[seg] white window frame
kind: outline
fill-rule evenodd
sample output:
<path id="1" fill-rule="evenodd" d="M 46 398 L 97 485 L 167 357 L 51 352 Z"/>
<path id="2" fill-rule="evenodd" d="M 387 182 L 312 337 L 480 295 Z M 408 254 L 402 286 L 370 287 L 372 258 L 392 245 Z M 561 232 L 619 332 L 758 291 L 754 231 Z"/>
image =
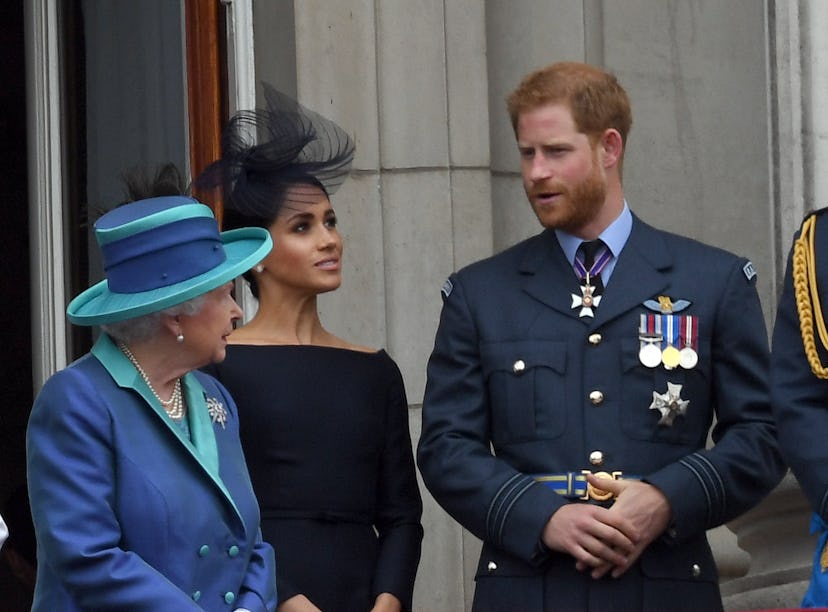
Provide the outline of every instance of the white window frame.
<path id="1" fill-rule="evenodd" d="M 38 391 L 49 376 L 66 365 L 67 357 L 65 282 L 64 209 L 66 198 L 64 175 L 64 143 L 63 106 L 59 50 L 60 36 L 58 0 L 28 0 L 24 5 L 26 80 L 29 199 L 29 230 L 30 248 L 32 367 L 34 391 Z"/>

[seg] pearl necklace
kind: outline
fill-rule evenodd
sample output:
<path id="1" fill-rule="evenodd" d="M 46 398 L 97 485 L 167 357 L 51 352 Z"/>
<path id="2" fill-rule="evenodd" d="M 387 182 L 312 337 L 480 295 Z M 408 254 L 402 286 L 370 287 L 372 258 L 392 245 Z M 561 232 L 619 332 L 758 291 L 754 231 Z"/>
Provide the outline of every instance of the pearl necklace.
<path id="1" fill-rule="evenodd" d="M 163 401 L 152 385 L 148 376 L 130 350 L 124 343 L 119 341 L 118 346 L 119 348 L 133 365 L 136 369 L 152 393 L 159 402 L 170 417 L 175 420 L 179 420 L 184 417 L 185 410 L 181 388 L 181 379 L 177 378 L 175 382 L 174 389 L 170 399 Z"/>

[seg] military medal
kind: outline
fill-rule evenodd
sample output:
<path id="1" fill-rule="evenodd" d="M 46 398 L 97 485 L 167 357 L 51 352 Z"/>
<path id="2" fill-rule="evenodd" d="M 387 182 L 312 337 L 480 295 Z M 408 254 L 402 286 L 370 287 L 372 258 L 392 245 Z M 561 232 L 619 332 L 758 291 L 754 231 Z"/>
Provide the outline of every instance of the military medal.
<path id="1" fill-rule="evenodd" d="M 698 363 L 697 347 L 698 343 L 698 318 L 694 316 L 674 314 L 692 305 L 688 300 L 681 299 L 674 301 L 668 296 L 661 295 L 656 299 L 646 300 L 642 305 L 658 314 L 640 314 L 639 337 L 640 342 L 639 359 L 646 367 L 654 368 L 661 364 L 669 371 L 678 367 L 692 370 Z"/>
<path id="2" fill-rule="evenodd" d="M 600 293 L 597 293 L 598 288 L 590 282 L 591 280 L 599 276 L 604 267 L 608 264 L 612 257 L 612 254 L 609 248 L 604 247 L 600 254 L 588 270 L 585 265 L 577 256 L 574 261 L 574 267 L 579 279 L 581 279 L 581 295 L 571 294 L 572 302 L 571 308 L 575 309 L 580 307 L 579 317 L 594 317 L 594 309 L 598 307 L 602 297 Z"/>
<path id="3" fill-rule="evenodd" d="M 640 344 L 639 353 L 639 360 L 645 367 L 654 368 L 660 364 L 662 359 L 660 346 L 662 339 L 660 331 L 657 327 L 655 319 L 651 315 L 641 314 L 639 321 L 639 340 Z"/>
<path id="4" fill-rule="evenodd" d="M 575 294 L 571 294 L 572 300 L 571 308 L 582 308 L 578 317 L 594 317 L 593 308 L 597 308 L 601 300 L 601 295 L 594 295 L 595 289 L 589 282 L 589 272 L 586 272 L 585 281 L 580 287 L 581 293 L 581 297 Z"/>
<path id="5" fill-rule="evenodd" d="M 683 347 L 680 351 L 680 366 L 685 369 L 692 369 L 698 364 L 698 354 L 694 348 L 697 344 L 698 340 L 698 332 L 697 317 L 691 316 L 681 316 L 682 324 L 682 341 Z"/>
<path id="6" fill-rule="evenodd" d="M 639 358 L 641 363 L 648 368 L 655 368 L 662 362 L 662 354 L 657 344 L 660 342 L 660 337 L 651 338 L 653 339 L 641 337 L 641 346 L 639 352 Z"/>
<path id="7" fill-rule="evenodd" d="M 671 314 L 661 314 L 656 317 L 660 322 L 660 327 L 664 338 L 662 346 L 661 360 L 666 369 L 674 369 L 679 365 L 680 359 L 680 352 L 676 347 L 679 337 L 680 326 L 676 325 L 678 316 Z"/>
<path id="8" fill-rule="evenodd" d="M 685 416 L 689 401 L 681 399 L 680 395 L 683 385 L 667 382 L 667 392 L 660 394 L 653 390 L 653 400 L 649 409 L 658 411 L 661 416 L 658 422 L 658 426 L 672 426 L 677 416 Z"/>
<path id="9" fill-rule="evenodd" d="M 680 351 L 672 345 L 668 345 L 661 353 L 661 361 L 667 369 L 673 369 L 679 365 L 680 361 Z"/>
<path id="10" fill-rule="evenodd" d="M 685 369 L 691 369 L 697 366 L 698 360 L 698 356 L 695 350 L 689 346 L 685 346 L 680 351 L 679 365 Z"/>

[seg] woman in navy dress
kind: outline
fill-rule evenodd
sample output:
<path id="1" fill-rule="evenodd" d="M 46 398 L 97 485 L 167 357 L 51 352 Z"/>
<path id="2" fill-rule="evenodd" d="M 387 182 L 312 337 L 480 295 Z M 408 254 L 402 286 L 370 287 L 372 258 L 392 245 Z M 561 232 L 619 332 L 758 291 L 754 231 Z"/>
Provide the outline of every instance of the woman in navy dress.
<path id="1" fill-rule="evenodd" d="M 268 109 L 242 112 L 233 117 L 224 135 L 222 157 L 196 182 L 202 186 L 223 185 L 226 227 L 253 225 L 267 228 L 275 243 L 272 253 L 246 276 L 259 307 L 251 320 L 230 335 L 226 361 L 209 369 L 231 392 L 239 405 L 242 442 L 261 509 L 263 536 L 274 546 L 279 560 L 277 579 L 281 611 L 300 610 L 411 610 L 413 587 L 420 555 L 422 503 L 416 479 L 408 422 L 408 407 L 400 370 L 387 352 L 353 344 L 325 330 L 317 311 L 317 295 L 337 289 L 341 283 L 342 242 L 329 196 L 347 176 L 354 153 L 353 142 L 337 125 L 267 87 Z M 250 133 L 258 133 L 258 144 L 248 142 Z"/>

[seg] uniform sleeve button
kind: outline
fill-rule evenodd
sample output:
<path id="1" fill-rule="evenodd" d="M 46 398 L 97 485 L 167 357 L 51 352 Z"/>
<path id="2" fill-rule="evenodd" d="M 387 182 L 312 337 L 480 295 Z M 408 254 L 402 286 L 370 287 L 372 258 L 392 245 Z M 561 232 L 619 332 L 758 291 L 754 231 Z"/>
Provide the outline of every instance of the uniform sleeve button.
<path id="1" fill-rule="evenodd" d="M 701 569 L 699 565 L 694 563 L 691 567 L 691 574 L 693 578 L 697 578 L 700 577 L 701 573 Z"/>
<path id="2" fill-rule="evenodd" d="M 228 591 L 224 596 L 224 600 L 227 604 L 231 604 L 235 602 L 236 596 L 233 592 Z"/>
<path id="3" fill-rule="evenodd" d="M 497 569 L 497 564 L 493 561 L 489 561 L 487 565 L 487 570 L 490 574 L 491 573 L 495 572 Z"/>
<path id="4" fill-rule="evenodd" d="M 230 557 L 234 557 L 238 556 L 239 552 L 239 547 L 235 545 L 232 545 L 228 550 L 228 554 Z"/>
<path id="5" fill-rule="evenodd" d="M 589 393 L 589 400 L 593 405 L 597 406 L 603 403 L 604 399 L 604 394 L 598 390 L 594 390 Z"/>
<path id="6" fill-rule="evenodd" d="M 194 600 L 192 601 L 198 602 L 201 596 L 201 592 L 197 590 L 192 593 L 191 598 Z"/>
<path id="7" fill-rule="evenodd" d="M 519 359 L 514 362 L 513 367 L 513 371 L 514 373 L 519 374 L 525 371 L 526 366 L 525 362 L 521 359 Z"/>
<path id="8" fill-rule="evenodd" d="M 203 545 L 199 548 L 198 555 L 203 558 L 207 556 L 208 555 L 210 551 L 210 547 L 207 545 Z"/>

